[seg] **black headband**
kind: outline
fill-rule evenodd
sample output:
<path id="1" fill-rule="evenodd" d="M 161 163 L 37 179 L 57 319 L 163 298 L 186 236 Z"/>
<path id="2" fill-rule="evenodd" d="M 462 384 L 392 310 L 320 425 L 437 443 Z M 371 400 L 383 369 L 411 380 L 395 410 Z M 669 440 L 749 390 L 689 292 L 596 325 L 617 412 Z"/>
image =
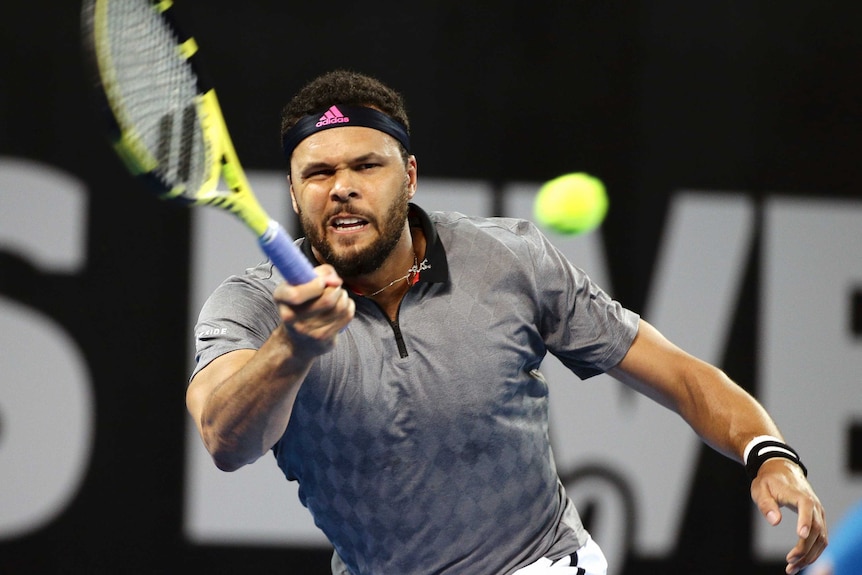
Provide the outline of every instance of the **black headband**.
<path id="1" fill-rule="evenodd" d="M 355 126 L 372 128 L 385 133 L 399 141 L 409 153 L 410 147 L 410 140 L 406 127 L 395 119 L 373 108 L 342 105 L 333 105 L 322 115 L 312 114 L 302 118 L 284 134 L 282 141 L 284 155 L 289 165 L 293 150 L 302 140 L 315 133 L 326 129 L 349 126 Z"/>

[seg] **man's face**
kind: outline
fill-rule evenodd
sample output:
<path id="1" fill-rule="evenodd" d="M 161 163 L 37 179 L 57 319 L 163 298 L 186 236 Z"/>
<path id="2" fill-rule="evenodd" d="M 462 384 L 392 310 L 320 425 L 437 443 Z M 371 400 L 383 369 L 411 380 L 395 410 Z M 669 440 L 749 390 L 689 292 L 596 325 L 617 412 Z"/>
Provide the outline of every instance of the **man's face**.
<path id="1" fill-rule="evenodd" d="M 339 275 L 349 278 L 371 273 L 383 264 L 405 232 L 408 204 L 416 190 L 416 161 L 411 155 L 406 167 L 398 143 L 391 137 L 375 129 L 350 126 L 320 131 L 303 140 L 294 150 L 291 161 L 291 194 L 294 208 L 299 216 L 306 235 L 318 259 L 334 266 Z"/>

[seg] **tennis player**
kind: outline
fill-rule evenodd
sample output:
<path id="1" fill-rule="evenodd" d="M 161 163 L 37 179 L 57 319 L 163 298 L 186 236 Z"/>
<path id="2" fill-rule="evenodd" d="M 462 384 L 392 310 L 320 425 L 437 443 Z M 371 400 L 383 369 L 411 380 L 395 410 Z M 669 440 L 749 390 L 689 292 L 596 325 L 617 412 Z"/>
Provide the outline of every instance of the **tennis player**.
<path id="1" fill-rule="evenodd" d="M 301 285 L 288 285 L 268 261 L 226 280 L 207 301 L 199 318 L 196 363 L 187 395 L 187 406 L 217 467 L 230 472 L 272 451 L 286 478 L 299 483 L 299 497 L 334 547 L 332 573 L 340 575 L 474 575 L 605 574 L 608 565 L 597 543 L 592 540 L 557 475 L 548 438 L 548 386 L 538 367 L 550 352 L 582 379 L 605 372 L 679 414 L 706 443 L 727 456 L 747 464 L 754 503 L 772 525 L 782 520 L 782 506 L 797 511 L 797 538 L 787 556 L 787 573 L 796 573 L 816 559 L 828 542 L 824 512 L 797 453 L 787 445 L 767 411 L 720 370 L 686 353 L 592 282 L 527 221 L 425 211 L 413 202 L 418 183 L 417 160 L 411 152 L 409 121 L 400 95 L 371 77 L 338 70 L 311 81 L 284 108 L 283 139 L 291 197 L 305 232 L 300 248 L 316 264 L 317 279 Z"/>

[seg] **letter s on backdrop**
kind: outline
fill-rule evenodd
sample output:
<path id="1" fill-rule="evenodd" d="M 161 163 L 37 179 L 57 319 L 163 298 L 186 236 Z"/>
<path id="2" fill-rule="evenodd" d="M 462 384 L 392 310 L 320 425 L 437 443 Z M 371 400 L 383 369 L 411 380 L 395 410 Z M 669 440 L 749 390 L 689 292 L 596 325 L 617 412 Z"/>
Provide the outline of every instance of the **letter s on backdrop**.
<path id="1" fill-rule="evenodd" d="M 79 489 L 89 462 L 92 449 L 95 412 L 91 378 L 79 348 L 62 327 L 45 314 L 0 294 L 0 363 L 3 373 L 0 383 L 0 522 L 0 540 L 24 536 L 49 524 L 67 507 Z M 86 220 L 86 188 L 78 179 L 51 166 L 26 160 L 0 156 L 0 251 L 13 254 L 43 272 L 74 274 L 82 268 L 85 257 Z"/>

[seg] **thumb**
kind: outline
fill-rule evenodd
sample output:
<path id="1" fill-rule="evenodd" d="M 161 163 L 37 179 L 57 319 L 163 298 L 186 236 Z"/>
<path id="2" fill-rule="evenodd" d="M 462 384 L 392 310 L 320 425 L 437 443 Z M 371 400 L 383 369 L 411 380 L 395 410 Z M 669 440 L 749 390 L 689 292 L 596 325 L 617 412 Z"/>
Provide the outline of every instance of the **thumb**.
<path id="1" fill-rule="evenodd" d="M 752 487 L 752 496 L 760 512 L 772 526 L 776 526 L 781 522 L 782 516 L 779 505 L 776 499 L 762 483 L 755 480 L 755 484 Z"/>
<path id="2" fill-rule="evenodd" d="M 771 509 L 763 514 L 767 520 L 773 527 L 779 524 L 782 518 L 780 510 L 776 509 Z"/>

